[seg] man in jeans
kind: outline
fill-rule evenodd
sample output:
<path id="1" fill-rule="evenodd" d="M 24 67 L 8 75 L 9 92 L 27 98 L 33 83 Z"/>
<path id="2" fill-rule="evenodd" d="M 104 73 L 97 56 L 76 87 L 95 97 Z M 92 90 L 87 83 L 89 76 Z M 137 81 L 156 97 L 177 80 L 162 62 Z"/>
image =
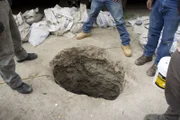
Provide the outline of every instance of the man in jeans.
<path id="1" fill-rule="evenodd" d="M 37 58 L 37 55 L 33 53 L 27 53 L 24 49 L 21 44 L 21 39 L 19 31 L 12 14 L 9 4 L 7 0 L 0 0 L 0 74 L 3 79 L 12 89 L 17 91 L 20 93 L 24 94 L 28 94 L 32 92 L 33 90 L 30 86 L 22 82 L 21 78 L 15 71 L 15 63 L 13 58 L 15 54 L 18 59 L 19 59 L 18 62 L 22 62 L 30 60 L 33 60 Z"/>
<path id="2" fill-rule="evenodd" d="M 146 46 L 145 47 L 144 54 L 139 58 L 135 61 L 135 64 L 139 66 L 151 61 L 156 50 L 157 48 L 157 55 L 153 65 L 150 68 L 147 72 L 147 75 L 150 76 L 154 76 L 156 72 L 157 68 L 157 65 L 161 58 L 165 56 L 170 56 L 169 51 L 172 45 L 174 38 L 175 33 L 177 30 L 180 20 L 179 12 L 178 10 L 178 6 L 180 3 L 178 0 L 155 0 L 157 1 L 152 0 L 148 0 L 147 2 L 147 6 L 150 10 L 151 8 L 150 22 L 149 32 L 148 37 L 148 42 Z M 158 48 L 157 47 L 159 41 L 160 35 L 163 29 L 161 42 Z"/>
<path id="3" fill-rule="evenodd" d="M 165 93 L 167 102 L 169 104 L 169 108 L 167 110 L 163 115 L 159 115 L 155 114 L 147 115 L 144 120 L 180 120 L 180 63 L 179 65 L 180 59 L 180 46 L 178 49 L 172 56 L 168 71 L 166 83 Z"/>
<path id="4" fill-rule="evenodd" d="M 123 19 L 123 13 L 122 4 L 121 0 L 92 0 L 91 7 L 91 9 L 88 20 L 84 23 L 82 30 L 82 32 L 78 34 L 76 38 L 79 40 L 84 38 L 92 36 L 90 32 L 96 20 L 99 13 L 104 6 L 109 10 L 113 17 L 115 21 L 116 25 L 117 28 L 120 34 L 120 36 L 122 40 L 122 46 L 121 46 L 123 50 L 125 55 L 128 57 L 130 57 L 132 54 L 130 47 L 130 39 L 129 34 L 126 29 L 125 21 Z"/>

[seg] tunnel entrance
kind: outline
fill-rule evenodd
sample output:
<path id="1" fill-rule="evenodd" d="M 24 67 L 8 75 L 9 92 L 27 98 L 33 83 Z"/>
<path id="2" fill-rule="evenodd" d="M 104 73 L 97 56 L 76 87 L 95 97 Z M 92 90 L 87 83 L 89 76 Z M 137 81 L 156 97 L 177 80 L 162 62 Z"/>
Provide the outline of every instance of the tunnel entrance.
<path id="1" fill-rule="evenodd" d="M 53 68 L 53 73 L 55 80 L 55 82 L 68 91 L 72 92 L 76 94 L 82 94 L 97 98 L 102 98 L 110 100 L 113 100 L 117 98 L 123 90 L 124 86 L 124 71 L 122 66 L 120 66 L 113 62 L 108 58 L 107 59 L 107 54 L 104 49 L 92 46 L 87 46 L 83 47 L 76 47 L 67 49 L 62 51 L 51 61 L 51 65 Z"/>

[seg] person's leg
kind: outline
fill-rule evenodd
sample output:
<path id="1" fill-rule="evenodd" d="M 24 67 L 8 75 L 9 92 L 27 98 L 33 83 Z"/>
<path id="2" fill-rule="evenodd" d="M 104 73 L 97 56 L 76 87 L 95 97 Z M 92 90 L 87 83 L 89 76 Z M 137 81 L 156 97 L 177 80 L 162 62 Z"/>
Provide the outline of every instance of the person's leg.
<path id="1" fill-rule="evenodd" d="M 22 82 L 21 78 L 15 71 L 15 63 L 13 58 L 14 56 L 14 45 L 12 40 L 10 28 L 9 21 L 9 12 L 10 10 L 9 3 L 6 2 L 8 1 L 0 1 L 0 21 L 2 24 L 4 28 L 4 30 L 0 35 L 0 44 L 0 74 L 3 79 L 12 89 L 16 90 L 21 93 L 26 94 L 30 93 L 32 92 L 32 88 L 26 84 Z"/>
<path id="2" fill-rule="evenodd" d="M 149 57 L 153 56 L 157 47 L 161 32 L 164 25 L 164 20 L 162 12 L 162 4 L 157 1 L 156 1 L 151 11 L 150 18 L 150 23 L 148 37 L 148 41 L 146 47 L 145 45 L 144 56 L 148 56 Z"/>
<path id="3" fill-rule="evenodd" d="M 121 0 L 119 2 L 115 2 L 112 0 L 106 0 L 105 5 L 110 12 L 113 17 L 115 21 L 116 25 L 117 28 L 119 33 L 122 40 L 122 44 L 125 46 L 129 46 L 130 44 L 130 39 L 128 31 L 127 32 L 125 22 L 123 18 L 123 13 L 122 4 Z"/>
<path id="4" fill-rule="evenodd" d="M 88 19 L 83 25 L 83 32 L 85 33 L 89 33 L 92 28 L 94 23 L 95 23 L 98 16 L 100 12 L 104 5 L 104 3 L 100 0 L 92 0 L 91 7 L 91 8 Z"/>
<path id="5" fill-rule="evenodd" d="M 178 51 L 177 51 L 172 55 L 170 63 L 168 70 L 166 82 L 165 94 L 167 102 L 171 108 L 172 108 L 174 112 L 175 110 L 175 114 L 177 114 L 177 112 L 180 118 L 180 72 L 179 74 L 180 68 L 179 62 L 180 58 L 180 52 Z"/>
<path id="6" fill-rule="evenodd" d="M 21 38 L 17 25 L 18 24 L 16 24 L 11 11 L 9 13 L 9 23 L 12 39 L 14 44 L 14 48 L 15 54 L 18 59 L 23 59 L 27 57 L 28 55 L 28 54 L 24 49 L 22 46 L 21 41 L 22 43 Z"/>
<path id="7" fill-rule="evenodd" d="M 125 22 L 123 18 L 123 13 L 122 2 L 121 0 L 117 2 L 115 2 L 112 0 L 106 0 L 105 3 L 105 5 L 110 12 L 114 19 L 116 24 L 116 28 L 117 28 L 119 33 L 122 40 L 122 48 L 124 52 L 127 57 L 130 57 L 132 54 L 130 47 L 130 39 L 129 34 L 126 28 Z"/>
<path id="8" fill-rule="evenodd" d="M 168 120 L 179 120 L 180 116 L 180 113 L 179 113 L 171 108 L 170 106 L 167 110 L 162 116 Z"/>
<path id="9" fill-rule="evenodd" d="M 89 12 L 88 20 L 84 23 L 82 28 L 82 32 L 77 35 L 76 37 L 77 39 L 81 39 L 91 36 L 90 32 L 92 28 L 94 23 L 95 23 L 98 16 L 100 12 L 104 5 L 104 2 L 100 0 L 92 0 L 90 14 Z"/>
<path id="10" fill-rule="evenodd" d="M 180 71 L 179 73 L 180 69 L 179 61 L 180 59 L 180 52 L 177 51 L 172 55 L 170 63 L 168 70 L 166 81 L 165 94 L 167 102 L 169 105 L 169 107 L 166 112 L 162 115 L 157 115 L 153 114 L 151 115 L 147 115 L 144 120 L 179 120 L 180 116 Z"/>
<path id="11" fill-rule="evenodd" d="M 154 63 L 152 67 L 147 71 L 147 75 L 152 76 L 154 76 L 156 72 L 157 68 L 157 65 L 162 57 L 169 56 L 170 54 L 170 49 L 174 40 L 174 37 L 175 33 L 177 30 L 180 20 L 180 16 L 178 14 L 178 10 L 176 9 L 174 9 L 166 7 L 163 6 L 162 12 L 164 21 L 164 26 L 161 42 L 159 46 L 157 51 L 157 55 Z"/>
<path id="12" fill-rule="evenodd" d="M 135 63 L 135 64 L 139 66 L 142 65 L 143 65 L 148 62 L 152 61 L 152 57 L 154 54 L 157 47 L 161 32 L 164 25 L 164 21 L 163 16 L 161 12 L 162 8 L 162 4 L 157 1 L 156 1 L 152 8 L 150 15 L 150 23 L 148 37 L 148 41 L 146 46 L 145 47 L 143 55 L 136 60 Z"/>
<path id="13" fill-rule="evenodd" d="M 177 9 L 173 9 L 165 7 L 164 7 L 163 11 L 164 17 L 163 15 L 164 21 L 164 26 L 161 42 L 159 46 L 157 51 L 157 55 L 155 60 L 155 64 L 157 65 L 162 57 L 169 56 L 170 54 L 170 49 L 174 40 L 174 36 L 178 28 L 180 21 L 180 16 L 177 14 L 179 14 Z"/>
<path id="14" fill-rule="evenodd" d="M 14 48 L 15 56 L 19 59 L 18 62 L 22 62 L 28 60 L 33 60 L 37 58 L 37 55 L 34 53 L 27 53 L 25 49 L 22 47 L 22 43 L 20 33 L 16 23 L 12 14 L 12 12 L 10 9 L 9 14 L 9 24 L 12 38 L 14 46 Z"/>
<path id="15" fill-rule="evenodd" d="M 0 74 L 4 80 L 11 88 L 15 88 L 19 87 L 22 83 L 20 76 L 15 72 L 15 63 L 13 59 L 14 55 L 13 43 L 11 37 L 9 22 L 9 18 L 8 14 L 10 9 L 6 1 L 0 1 L 0 23 L 1 21 L 4 27 L 4 31 L 0 34 L 0 67 Z"/>

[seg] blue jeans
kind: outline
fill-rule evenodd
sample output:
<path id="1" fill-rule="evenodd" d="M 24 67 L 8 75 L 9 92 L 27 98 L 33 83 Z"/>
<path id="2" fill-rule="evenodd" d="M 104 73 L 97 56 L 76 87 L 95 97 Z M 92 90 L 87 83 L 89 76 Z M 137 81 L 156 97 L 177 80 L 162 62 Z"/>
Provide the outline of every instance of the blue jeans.
<path id="1" fill-rule="evenodd" d="M 92 0 L 91 7 L 91 11 L 90 11 L 88 20 L 84 23 L 83 28 L 83 32 L 88 33 L 89 33 L 92 28 L 94 23 L 95 23 L 96 20 L 98 15 L 104 6 L 106 6 L 106 7 L 110 12 L 114 19 L 116 24 L 116 26 L 120 34 L 120 36 L 122 40 L 122 44 L 125 46 L 131 45 L 130 44 L 130 42 L 129 33 L 127 32 L 125 23 L 123 19 L 123 11 L 121 2 L 114 2 L 111 0 Z"/>
<path id="2" fill-rule="evenodd" d="M 175 8 L 171 8 L 167 6 L 165 6 L 161 3 L 158 1 L 157 0 L 152 8 L 150 18 L 150 24 L 148 38 L 148 42 L 146 46 L 145 45 L 144 55 L 149 57 L 153 56 L 158 45 L 159 40 L 162 29 L 163 29 L 162 37 L 161 42 L 157 50 L 157 55 L 155 60 L 155 64 L 157 65 L 162 57 L 169 56 L 169 51 L 172 45 L 174 38 L 175 32 L 177 31 L 180 20 L 180 16 L 178 14 L 178 10 L 175 6 Z"/>

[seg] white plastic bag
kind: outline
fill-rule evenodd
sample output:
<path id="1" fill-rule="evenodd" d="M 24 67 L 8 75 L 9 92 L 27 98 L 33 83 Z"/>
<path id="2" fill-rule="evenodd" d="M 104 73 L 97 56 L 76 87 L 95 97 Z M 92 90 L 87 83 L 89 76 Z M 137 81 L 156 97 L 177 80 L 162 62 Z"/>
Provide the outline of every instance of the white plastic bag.
<path id="1" fill-rule="evenodd" d="M 101 11 L 97 18 L 97 21 L 96 21 L 99 27 L 105 28 L 108 27 L 113 27 L 115 24 L 114 20 L 110 13 L 108 12 L 103 12 Z"/>
<path id="2" fill-rule="evenodd" d="M 176 50 L 179 44 L 180 40 L 180 35 L 178 34 L 175 34 L 174 41 L 171 47 L 170 52 L 170 53 L 174 53 Z M 176 32 L 178 33 L 178 31 Z"/>
<path id="3" fill-rule="evenodd" d="M 141 35 L 139 39 L 140 46 L 144 49 L 144 48 L 148 41 L 148 36 L 147 38 L 148 34 L 149 33 L 145 33 L 141 34 Z"/>
<path id="4" fill-rule="evenodd" d="M 61 8 L 60 6 L 56 5 L 54 8 L 46 9 L 44 11 L 47 23 L 47 25 L 49 32 L 52 32 L 52 34 L 60 35 L 64 35 L 63 34 L 71 29 L 73 24 L 74 24 L 73 19 L 73 17 L 71 15 L 71 9 L 69 8 Z"/>
<path id="5" fill-rule="evenodd" d="M 107 11 L 103 12 L 103 13 L 105 17 L 109 27 L 114 27 L 115 26 L 115 22 L 110 12 L 105 12 Z"/>
<path id="6" fill-rule="evenodd" d="M 82 29 L 83 24 L 81 23 L 77 23 L 73 25 L 70 31 L 74 34 L 79 33 Z"/>
<path id="7" fill-rule="evenodd" d="M 17 15 L 14 15 L 14 18 L 17 24 L 21 37 L 22 42 L 27 42 L 29 38 L 30 30 L 30 25 L 27 24 L 24 19 L 21 12 Z"/>
<path id="8" fill-rule="evenodd" d="M 104 16 L 103 12 L 100 12 L 97 18 L 97 21 L 96 21 L 99 27 L 105 28 L 108 27 L 108 23 L 105 16 Z"/>
<path id="9" fill-rule="evenodd" d="M 44 40 L 48 37 L 49 33 L 49 32 L 46 26 L 46 22 L 42 21 L 44 22 L 34 23 L 32 26 L 31 33 L 30 34 L 29 43 L 33 45 L 34 47 L 40 45 L 43 41 L 44 43 Z"/>
<path id="10" fill-rule="evenodd" d="M 37 15 L 35 14 L 39 12 L 39 8 L 34 9 L 30 10 L 29 10 L 24 13 L 23 16 L 23 17 L 27 19 L 31 17 L 35 17 L 33 16 Z"/>
<path id="11" fill-rule="evenodd" d="M 85 23 L 83 22 L 87 21 L 88 17 L 87 6 L 84 4 L 80 4 L 80 10 L 81 18 L 80 22 Z"/>

